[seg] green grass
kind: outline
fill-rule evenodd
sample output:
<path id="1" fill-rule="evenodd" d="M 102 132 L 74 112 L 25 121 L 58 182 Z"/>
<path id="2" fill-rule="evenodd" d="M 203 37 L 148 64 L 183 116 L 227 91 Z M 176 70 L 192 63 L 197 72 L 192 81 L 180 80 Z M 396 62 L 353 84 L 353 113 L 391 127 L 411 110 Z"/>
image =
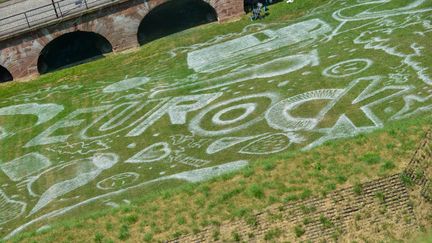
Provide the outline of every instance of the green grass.
<path id="1" fill-rule="evenodd" d="M 404 97 L 416 95 L 426 98 L 428 86 L 421 81 L 417 72 L 403 63 L 403 59 L 380 50 L 368 49 L 366 43 L 354 45 L 353 41 L 378 40 L 390 35 L 385 45 L 396 46 L 399 53 L 412 53 L 412 42 L 422 47 L 422 55 L 410 57 L 421 66 L 431 64 L 430 33 L 414 20 L 395 15 L 387 25 L 395 28 L 390 32 L 379 31 L 385 24 L 372 21 L 359 21 L 366 26 L 350 22 L 342 27 L 342 34 L 326 41 L 320 39 L 266 52 L 245 60 L 234 60 L 236 66 L 212 73 L 197 73 L 187 67 L 187 53 L 219 36 L 221 42 L 258 32 L 258 28 L 275 30 L 300 22 L 319 18 L 334 29 L 338 23 L 330 14 L 342 7 L 341 2 L 353 5 L 354 1 L 335 2 L 304 0 L 291 4 L 279 3 L 271 6 L 271 15 L 263 21 L 251 23 L 247 16 L 238 22 L 222 24 L 210 24 L 162 38 L 134 51 L 110 55 L 103 59 L 42 76 L 33 81 L 2 84 L 0 88 L 0 107 L 31 103 L 63 105 L 64 110 L 51 120 L 38 125 L 35 116 L 0 116 L 0 124 L 10 135 L 0 140 L 1 151 L 0 162 L 5 163 L 33 152 L 42 154 L 51 160 L 50 171 L 44 173 L 29 186 L 36 196 L 29 195 L 27 189 L 16 191 L 18 181 L 13 181 L 4 174 L 0 175 L 5 195 L 27 203 L 25 213 L 6 223 L 0 232 L 4 235 L 24 223 L 43 215 L 107 192 L 111 192 L 161 177 L 198 168 L 183 163 L 186 156 L 208 161 L 202 168 L 224 164 L 231 161 L 248 160 L 250 164 L 242 169 L 199 183 L 186 183 L 181 179 L 160 181 L 126 191 L 84 205 L 53 219 L 42 220 L 30 226 L 28 232 L 16 236 L 16 240 L 55 241 L 89 239 L 151 241 L 165 240 L 240 217 L 253 226 L 257 222 L 253 213 L 273 204 L 305 199 L 315 196 L 324 196 L 338 188 L 354 185 L 354 192 L 360 196 L 359 182 L 400 172 L 411 156 L 425 130 L 430 128 L 430 116 L 426 110 L 396 119 L 392 118 L 407 105 Z M 288 132 L 269 126 L 263 115 L 271 107 L 269 99 L 257 97 L 225 105 L 221 102 L 259 93 L 276 92 L 280 100 L 320 89 L 346 91 L 312 129 L 304 128 Z M 151 92 L 171 85 L 177 88 L 155 97 L 162 100 L 187 95 L 224 93 L 215 100 L 197 110 L 187 112 L 185 124 L 173 124 L 172 117 L 164 114 L 142 134 L 136 137 L 127 136 L 136 123 L 160 101 L 149 98 Z M 205 108 L 220 103 L 219 110 L 210 111 L 201 126 L 209 131 L 221 128 L 211 120 L 220 110 L 237 105 L 255 103 L 256 107 L 249 115 L 258 118 L 258 122 L 244 129 L 216 136 L 205 136 L 189 129 L 191 122 Z M 29 147 L 24 145 L 76 110 L 103 105 L 119 106 L 109 111 L 104 110 L 79 115 L 75 119 L 82 119 L 82 124 L 58 129 L 48 136 L 70 135 L 65 142 Z M 26 217 L 41 195 L 55 184 L 89 172 L 100 173 L 86 184 L 54 199 L 34 215 Z M 322 75 L 327 68 L 353 58 L 370 59 L 373 63 L 367 70 L 347 76 L 334 77 Z M 159 160 L 140 163 L 124 163 L 130 158 L 154 144 L 162 142 L 169 144 L 171 154 Z M 315 51 L 319 57 L 319 65 L 310 65 L 289 73 L 268 77 L 253 76 L 270 71 L 285 71 L 297 58 Z M 298 118 L 314 118 L 331 101 L 322 99 L 300 104 L 289 114 Z M 132 77 L 149 77 L 151 81 L 137 88 L 115 93 L 103 93 L 104 88 L 123 79 Z M 95 169 L 91 156 L 96 152 L 115 153 L 120 161 L 108 170 L 99 171 Z M 216 153 L 208 154 L 205 149 L 221 138 L 245 140 Z M 213 89 L 195 93 L 197 89 L 206 88 L 211 84 L 199 81 L 214 80 L 214 85 L 236 79 L 248 79 L 228 86 L 228 89 Z M 114 125 L 144 102 L 150 102 L 118 128 Z M 240 108 L 219 116 L 221 120 L 234 119 L 242 115 Z M 369 109 L 382 123 L 371 129 L 373 116 L 364 113 L 366 104 L 373 104 Z M 266 69 L 259 69 L 259 65 L 269 61 L 287 57 L 295 58 L 284 63 L 267 63 Z M 404 6 L 404 1 L 395 1 L 376 10 Z M 35 233 L 36 229 L 49 223 L 53 228 L 43 234 Z M 366 129 L 364 133 L 352 132 L 348 118 L 357 127 Z M 412 21 L 410 28 L 397 27 L 404 21 Z M 111 134 L 100 139 L 83 139 L 83 134 L 94 137 Z M 416 102 L 417 107 L 427 107 L 431 101 Z M 243 70 L 251 69 L 249 73 L 236 73 L 238 65 Z M 368 87 L 372 79 L 378 76 L 381 80 Z M 123 176 L 115 181 L 106 179 L 119 174 Z M 280 235 L 273 231 L 267 238 L 276 238 Z M 216 230 L 213 238 L 224 238 Z M 375 90 L 370 96 L 363 96 L 369 90 Z M 82 130 L 96 121 L 96 125 L 86 130 Z M 404 183 L 409 183 L 409 178 L 400 177 Z M 424 13 L 417 18 L 431 18 Z M 414 32 L 425 31 L 424 36 Z M 193 85 L 179 87 L 187 82 Z M 163 152 L 158 150 L 148 156 Z M 117 205 L 113 210 L 108 205 Z M 172 114 L 182 110 L 177 108 Z"/>
<path id="2" fill-rule="evenodd" d="M 283 160 L 278 156 L 270 159 L 278 162 L 281 171 L 267 171 L 262 168 L 259 162 L 252 164 L 248 170 L 254 170 L 254 177 L 244 177 L 243 171 L 239 171 L 230 179 L 216 178 L 204 183 L 194 184 L 192 189 L 187 185 L 161 191 L 148 189 L 149 193 L 138 198 L 134 201 L 132 206 L 123 206 L 118 209 L 111 210 L 107 209 L 92 214 L 84 213 L 78 218 L 57 220 L 58 224 L 53 221 L 52 230 L 46 234 L 61 238 L 62 234 L 55 233 L 65 231 L 84 235 L 97 230 L 112 239 L 117 239 L 120 229 L 124 223 L 121 219 L 131 214 L 144 215 L 131 227 L 138 228 L 143 227 L 143 234 L 151 233 L 154 239 L 165 239 L 172 238 L 172 234 L 180 228 L 190 232 L 194 224 L 198 224 L 201 228 L 211 224 L 219 225 L 221 221 L 237 218 L 243 218 L 251 225 L 256 224 L 256 218 L 250 214 L 251 209 L 260 210 L 270 205 L 268 201 L 252 198 L 248 191 L 235 191 L 234 195 L 226 196 L 220 196 L 229 188 L 235 188 L 240 180 L 247 180 L 246 184 L 251 185 L 260 183 L 265 176 L 266 181 L 280 181 L 284 178 L 290 178 L 303 174 L 302 178 L 308 178 L 307 181 L 291 182 L 285 182 L 284 186 L 273 189 L 265 188 L 265 193 L 272 194 L 279 198 L 284 198 L 290 195 L 300 195 L 304 187 L 309 187 L 313 195 L 325 194 L 331 192 L 319 183 L 332 181 L 336 183 L 339 175 L 344 175 L 349 179 L 345 182 L 337 185 L 341 187 L 348 185 L 354 185 L 359 178 L 364 178 L 371 175 L 370 166 L 362 163 L 352 161 L 356 154 L 355 152 L 343 158 L 343 162 L 336 172 L 326 167 L 317 174 L 313 166 L 301 164 L 304 159 L 313 158 L 313 151 L 308 152 L 292 152 L 285 155 L 289 159 Z M 333 152 L 328 155 L 340 153 L 344 144 L 348 144 L 353 151 L 370 150 L 372 141 L 375 141 L 376 150 L 382 150 L 386 154 L 398 153 L 400 157 L 397 164 L 409 159 L 415 146 L 394 151 L 386 149 L 386 142 L 390 140 L 398 144 L 409 146 L 410 142 L 405 139 L 394 137 L 390 139 L 387 136 L 389 130 L 407 127 L 421 137 L 424 131 L 421 127 L 428 126 L 428 118 L 407 122 L 398 122 L 390 125 L 387 129 L 374 132 L 369 135 L 365 144 L 360 146 L 356 143 L 356 138 L 352 139 L 342 140 L 324 145 L 316 150 L 323 153 Z M 179 226 L 169 228 L 163 232 L 151 225 L 162 225 L 169 226 L 178 224 L 174 207 L 185 215 L 196 212 L 194 217 L 186 216 L 187 223 Z M 46 235 L 35 236 L 31 233 L 26 233 L 16 239 L 46 239 Z M 205 195 L 205 200 L 200 203 L 185 204 L 184 202 L 195 202 Z M 305 212 L 313 212 L 314 208 L 304 207 Z M 164 197 L 168 191 L 173 196 L 169 198 Z M 389 175 L 399 170 L 396 168 L 389 171 Z M 134 239 L 138 239 L 140 234 L 133 234 Z M 309 173 L 314 173 L 314 177 L 308 179 Z M 166 221 L 162 220 L 163 215 L 168 215 Z M 333 151 L 334 145 L 340 148 Z M 302 165 L 294 169 L 293 165 Z M 324 159 L 323 163 L 327 163 L 328 159 Z"/>

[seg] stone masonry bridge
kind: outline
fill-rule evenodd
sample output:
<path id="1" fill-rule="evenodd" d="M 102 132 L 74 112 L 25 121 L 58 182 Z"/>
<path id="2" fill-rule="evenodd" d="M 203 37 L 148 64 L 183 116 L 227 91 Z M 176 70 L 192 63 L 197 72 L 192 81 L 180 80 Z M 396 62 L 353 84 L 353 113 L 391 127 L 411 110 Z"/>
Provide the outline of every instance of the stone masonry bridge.
<path id="1" fill-rule="evenodd" d="M 34 76 L 97 57 L 109 52 L 116 52 L 135 47 L 174 32 L 208 22 L 217 21 L 221 22 L 238 18 L 244 14 L 243 0 L 58 0 L 28 0 L 24 2 L 44 2 L 39 6 L 20 12 L 14 9 L 14 4 L 0 9 L 0 82 L 9 81 Z"/>

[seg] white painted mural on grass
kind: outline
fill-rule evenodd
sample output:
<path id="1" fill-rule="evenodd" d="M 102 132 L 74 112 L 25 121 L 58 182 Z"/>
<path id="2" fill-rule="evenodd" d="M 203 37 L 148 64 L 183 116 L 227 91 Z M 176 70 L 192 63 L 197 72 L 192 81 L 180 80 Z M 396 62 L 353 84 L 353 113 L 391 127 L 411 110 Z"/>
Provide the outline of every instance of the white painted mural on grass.
<path id="1" fill-rule="evenodd" d="M 425 114 L 432 110 L 432 71 L 430 67 L 432 52 L 432 4 L 425 0 L 406 1 L 398 0 L 335 0 L 315 10 L 295 23 L 251 24 L 239 32 L 215 37 L 209 41 L 171 50 L 152 67 L 143 67 L 143 76 L 114 81 L 101 81 L 83 85 L 60 85 L 26 92 L 0 99 L 0 146 L 9 152 L 0 154 L 0 228 L 4 237 L 10 237 L 30 227 L 42 224 L 44 220 L 65 214 L 75 209 L 118 205 L 132 199 L 127 196 L 155 183 L 162 184 L 167 181 L 197 182 L 245 167 L 250 161 L 293 150 L 308 150 L 332 140 L 350 137 L 384 127 L 387 122 Z M 164 62 L 173 59 L 183 67 L 189 67 L 189 73 L 175 71 L 175 66 L 167 68 Z"/>

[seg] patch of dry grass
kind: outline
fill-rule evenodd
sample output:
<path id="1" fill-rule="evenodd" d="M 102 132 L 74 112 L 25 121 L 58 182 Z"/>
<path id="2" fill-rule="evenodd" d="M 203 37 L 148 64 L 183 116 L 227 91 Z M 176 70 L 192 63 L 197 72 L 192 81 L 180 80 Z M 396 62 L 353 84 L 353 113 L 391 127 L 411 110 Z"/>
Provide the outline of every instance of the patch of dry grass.
<path id="1" fill-rule="evenodd" d="M 201 229 L 209 225 L 218 225 L 225 221 L 242 218 L 253 224 L 253 215 L 271 205 L 276 207 L 286 202 L 305 199 L 314 196 L 323 196 L 336 189 L 343 188 L 361 182 L 399 172 L 407 164 L 424 133 L 430 126 L 427 119 L 394 124 L 387 129 L 364 136 L 327 143 L 309 152 L 292 152 L 252 164 L 250 167 L 234 174 L 226 175 L 204 183 L 181 186 L 180 188 L 153 193 L 120 208 L 70 220 L 54 225 L 52 230 L 44 233 L 27 233 L 20 237 L 23 242 L 42 242 L 46 241 L 73 242 L 79 239 L 91 239 L 102 236 L 106 240 L 124 240 L 135 242 L 168 240 L 189 233 L 197 233 Z M 364 155 L 372 153 L 379 157 L 379 161 L 368 163 L 363 160 Z M 120 236 L 125 227 L 128 231 L 128 236 L 124 239 Z M 391 161 L 395 166 L 385 167 L 386 161 Z"/>

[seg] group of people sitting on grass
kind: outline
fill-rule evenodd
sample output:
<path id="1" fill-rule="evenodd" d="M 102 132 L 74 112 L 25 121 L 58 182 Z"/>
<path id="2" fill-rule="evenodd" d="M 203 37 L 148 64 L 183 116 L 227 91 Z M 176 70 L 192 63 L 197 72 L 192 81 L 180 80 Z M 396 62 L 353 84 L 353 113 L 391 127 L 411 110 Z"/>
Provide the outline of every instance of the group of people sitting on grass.
<path id="1" fill-rule="evenodd" d="M 264 18 L 268 15 L 269 15 L 269 10 L 268 5 L 272 4 L 274 0 L 245 0 L 245 10 L 248 12 L 252 12 L 252 15 L 249 17 L 252 21 Z M 293 3 L 295 1 L 293 0 L 286 0 L 288 4 L 289 3 Z"/>

